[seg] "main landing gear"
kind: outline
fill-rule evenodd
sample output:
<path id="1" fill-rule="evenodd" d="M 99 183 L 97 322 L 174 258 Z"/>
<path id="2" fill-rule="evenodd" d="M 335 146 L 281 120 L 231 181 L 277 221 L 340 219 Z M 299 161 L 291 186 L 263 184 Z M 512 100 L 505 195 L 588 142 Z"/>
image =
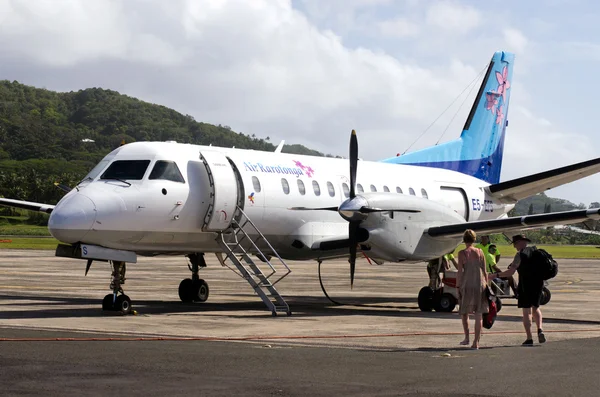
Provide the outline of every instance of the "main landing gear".
<path id="1" fill-rule="evenodd" d="M 125 283 L 126 264 L 122 261 L 111 261 L 113 269 L 112 274 L 112 280 L 110 287 L 114 292 L 105 296 L 102 302 L 102 311 L 112 311 L 119 312 L 123 314 L 130 314 L 132 309 L 131 306 L 131 301 L 129 297 L 125 295 L 121 286 Z"/>
<path id="2" fill-rule="evenodd" d="M 191 264 L 188 267 L 192 273 L 192 277 L 182 280 L 178 290 L 181 301 L 186 302 L 204 302 L 208 299 L 209 293 L 209 287 L 205 280 L 199 278 L 199 269 L 207 266 L 204 257 L 204 253 L 197 253 L 188 255 L 188 258 Z"/>

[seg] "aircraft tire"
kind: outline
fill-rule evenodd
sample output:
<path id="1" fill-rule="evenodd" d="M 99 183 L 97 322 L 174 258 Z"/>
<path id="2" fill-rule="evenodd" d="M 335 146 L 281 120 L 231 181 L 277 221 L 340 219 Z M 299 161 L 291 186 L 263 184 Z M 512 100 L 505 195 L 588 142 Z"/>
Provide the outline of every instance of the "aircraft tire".
<path id="1" fill-rule="evenodd" d="M 103 298 L 102 305 L 102 310 L 105 311 L 113 311 L 115 310 L 113 304 L 113 294 L 108 294 Z"/>
<path id="2" fill-rule="evenodd" d="M 434 293 L 429 286 L 425 286 L 419 291 L 418 298 L 418 305 L 420 310 L 424 312 L 430 312 L 433 308 L 433 301 Z"/>
<path id="3" fill-rule="evenodd" d="M 541 305 L 546 305 L 551 299 L 551 293 L 549 289 L 547 287 L 543 287 L 542 294 L 542 298 L 540 302 Z"/>
<path id="4" fill-rule="evenodd" d="M 204 302 L 208 299 L 209 295 L 209 288 L 208 284 L 205 280 L 201 279 L 198 279 L 193 281 L 193 301 L 198 302 Z"/>
<path id="5" fill-rule="evenodd" d="M 132 307 L 130 298 L 126 295 L 118 295 L 115 302 L 115 307 L 113 310 L 120 312 L 125 315 L 131 313 Z"/>
<path id="6" fill-rule="evenodd" d="M 187 279 L 182 280 L 179 286 L 178 291 L 179 296 L 181 301 L 184 302 L 192 302 L 194 299 L 194 284 L 191 278 L 187 278 Z"/>

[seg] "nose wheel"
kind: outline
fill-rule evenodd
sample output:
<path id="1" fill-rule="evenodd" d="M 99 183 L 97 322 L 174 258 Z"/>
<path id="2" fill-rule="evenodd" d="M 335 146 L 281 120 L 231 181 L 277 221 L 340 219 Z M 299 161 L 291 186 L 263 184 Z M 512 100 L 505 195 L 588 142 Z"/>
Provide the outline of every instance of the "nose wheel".
<path id="1" fill-rule="evenodd" d="M 130 314 L 132 310 L 132 306 L 130 298 L 123 292 L 122 286 L 125 282 L 126 267 L 125 262 L 119 261 L 111 261 L 113 269 L 112 274 L 112 281 L 110 287 L 113 291 L 112 293 L 105 296 L 102 302 L 102 310 L 105 311 L 118 312 L 122 314 Z"/>

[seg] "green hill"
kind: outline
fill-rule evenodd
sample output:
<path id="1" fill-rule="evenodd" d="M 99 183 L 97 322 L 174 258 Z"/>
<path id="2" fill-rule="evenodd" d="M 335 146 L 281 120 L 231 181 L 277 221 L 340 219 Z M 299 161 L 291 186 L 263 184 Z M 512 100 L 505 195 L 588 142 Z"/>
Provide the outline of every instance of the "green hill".
<path id="1" fill-rule="evenodd" d="M 585 204 L 581 203 L 577 205 L 567 200 L 549 197 L 545 193 L 541 193 L 534 196 L 529 197 L 518 202 L 515 207 L 509 214 L 511 216 L 521 216 L 531 214 L 538 214 L 548 212 L 557 212 L 588 208 Z"/>
<path id="2" fill-rule="evenodd" d="M 73 184 L 82 178 L 98 161 L 122 142 L 175 140 L 176 142 L 272 151 L 276 148 L 267 137 L 263 139 L 233 131 L 228 126 L 214 125 L 195 121 L 191 115 L 184 115 L 166 107 L 149 103 L 109 90 L 95 88 L 63 93 L 28 86 L 4 80 L 0 83 L 0 193 L 7 197 L 55 203 L 63 193 L 51 184 L 57 180 L 65 184 Z M 285 145 L 282 152 L 320 156 L 324 154 L 300 145 Z"/>

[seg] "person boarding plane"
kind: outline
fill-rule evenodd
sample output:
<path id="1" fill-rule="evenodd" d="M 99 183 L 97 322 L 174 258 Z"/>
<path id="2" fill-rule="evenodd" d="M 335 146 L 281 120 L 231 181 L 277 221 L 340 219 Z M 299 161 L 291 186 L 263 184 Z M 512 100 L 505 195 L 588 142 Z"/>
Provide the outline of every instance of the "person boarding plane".
<path id="1" fill-rule="evenodd" d="M 166 142 L 133 142 L 113 150 L 79 183 L 55 205 L 0 198 L 0 204 L 49 213 L 49 232 L 61 242 L 56 251 L 57 256 L 87 260 L 86 275 L 93 261 L 109 261 L 112 265 L 111 291 L 102 302 L 103 310 L 131 311 L 131 300 L 123 291 L 126 263 L 136 263 L 137 256 L 186 255 L 191 264 L 192 277 L 181 281 L 179 295 L 182 301 L 205 301 L 209 294 L 208 284 L 199 277 L 206 253 L 215 253 L 221 262 L 247 280 L 275 316 L 279 312 L 292 312 L 274 285 L 290 272 L 284 260 L 320 260 L 349 256 L 351 286 L 353 286 L 357 249 L 378 262 L 420 262 L 439 257 L 456 249 L 466 228 L 487 234 L 574 223 L 600 218 L 600 209 L 581 210 L 516 217 L 506 217 L 518 200 L 596 173 L 600 170 L 600 158 L 503 182 L 499 182 L 501 169 L 514 62 L 514 54 L 501 51 L 494 53 L 460 137 L 450 142 L 380 161 L 358 161 L 358 136 L 352 130 L 349 160 Z M 275 276 L 279 265 L 285 270 Z"/>

